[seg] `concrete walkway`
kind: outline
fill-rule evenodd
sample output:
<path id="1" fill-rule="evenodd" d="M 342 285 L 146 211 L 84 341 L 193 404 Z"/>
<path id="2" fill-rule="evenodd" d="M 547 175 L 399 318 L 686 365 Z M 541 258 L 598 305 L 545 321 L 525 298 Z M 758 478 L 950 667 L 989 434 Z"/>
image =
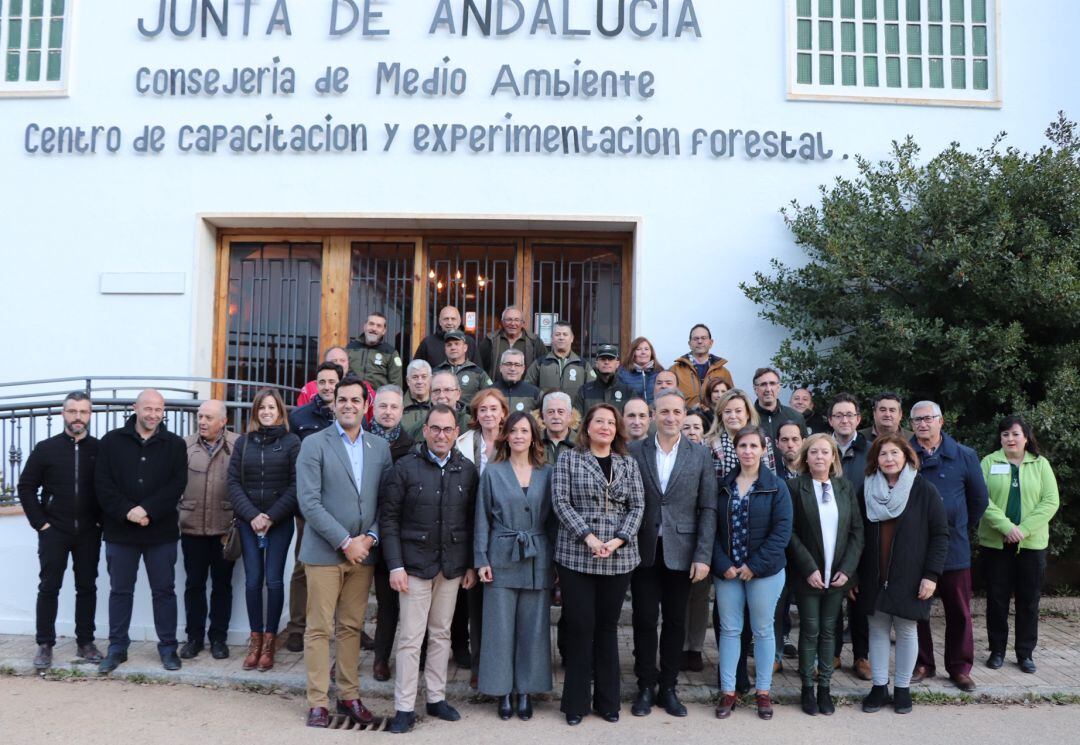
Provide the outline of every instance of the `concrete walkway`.
<path id="1" fill-rule="evenodd" d="M 946 678 L 941 654 L 944 624 L 939 607 L 932 620 L 936 645 L 938 676 L 912 688 L 926 700 L 966 701 L 983 699 L 1020 700 L 1043 697 L 1060 700 L 1080 698 L 1080 598 L 1049 598 L 1044 600 L 1039 631 L 1039 645 L 1034 657 L 1039 669 L 1034 676 L 1020 672 L 1009 650 L 1004 668 L 995 671 L 985 667 L 986 647 L 985 622 L 981 601 L 974 602 L 976 663 L 972 675 L 979 689 L 973 694 L 963 694 Z M 111 677 L 133 681 L 150 681 L 236 688 L 250 690 L 304 693 L 305 675 L 302 654 L 279 650 L 276 667 L 271 672 L 243 671 L 240 664 L 243 648 L 233 646 L 231 659 L 214 661 L 206 650 L 194 660 L 185 660 L 180 672 L 163 671 L 153 642 L 135 642 L 129 652 L 129 659 Z M 709 633 L 706 641 L 704 673 L 681 673 L 680 694 L 686 702 L 706 703 L 716 695 L 716 647 Z M 0 674 L 35 675 L 31 662 L 36 649 L 32 637 L 0 635 Z M 74 639 L 61 639 L 54 651 L 54 676 L 97 676 L 96 666 L 76 659 Z M 862 697 L 870 684 L 855 678 L 851 671 L 850 646 L 844 647 L 843 669 L 834 676 L 832 688 L 836 696 Z M 619 630 L 624 699 L 630 700 L 636 690 L 633 668 L 631 628 L 625 622 Z M 780 700 L 797 700 L 800 685 L 796 660 L 784 660 L 784 669 L 774 677 L 773 695 Z M 393 680 L 378 683 L 371 678 L 372 652 L 361 654 L 362 696 L 388 699 L 393 697 Z M 449 700 L 462 700 L 475 695 L 469 687 L 469 670 L 458 669 L 451 660 L 447 693 Z M 556 665 L 555 698 L 562 687 L 562 672 Z M 372 634 L 374 626 L 369 622 L 367 629 Z M 103 651 L 106 643 L 98 641 Z"/>

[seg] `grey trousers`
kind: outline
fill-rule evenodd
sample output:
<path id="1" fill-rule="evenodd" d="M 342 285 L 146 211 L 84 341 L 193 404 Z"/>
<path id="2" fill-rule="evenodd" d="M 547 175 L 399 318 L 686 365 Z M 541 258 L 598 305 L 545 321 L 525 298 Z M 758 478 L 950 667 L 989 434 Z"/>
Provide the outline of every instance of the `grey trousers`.
<path id="1" fill-rule="evenodd" d="M 522 590 L 487 586 L 483 588 L 483 620 L 484 638 L 481 646 L 478 687 L 482 694 L 500 696 L 513 692 L 530 694 L 547 692 L 553 690 L 550 618 L 550 590 Z"/>
<path id="2" fill-rule="evenodd" d="M 889 684 L 890 630 L 896 629 L 894 686 L 901 688 L 909 688 L 918 653 L 917 622 L 876 611 L 869 619 L 869 661 L 871 666 L 873 686 Z"/>

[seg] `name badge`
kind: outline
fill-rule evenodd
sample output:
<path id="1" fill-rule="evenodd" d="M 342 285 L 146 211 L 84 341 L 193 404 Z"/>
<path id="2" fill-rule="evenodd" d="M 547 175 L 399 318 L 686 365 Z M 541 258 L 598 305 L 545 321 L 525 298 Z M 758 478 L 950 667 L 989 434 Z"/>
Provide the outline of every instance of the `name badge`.
<path id="1" fill-rule="evenodd" d="M 991 464 L 990 471 L 990 475 L 1009 475 L 1011 471 L 1010 465 L 997 463 L 998 464 Z"/>

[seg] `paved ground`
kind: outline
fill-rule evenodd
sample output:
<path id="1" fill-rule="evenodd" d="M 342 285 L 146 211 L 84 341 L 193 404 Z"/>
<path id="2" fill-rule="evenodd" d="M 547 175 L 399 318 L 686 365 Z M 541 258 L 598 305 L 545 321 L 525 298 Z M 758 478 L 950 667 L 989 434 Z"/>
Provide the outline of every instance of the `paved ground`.
<path id="1" fill-rule="evenodd" d="M 977 600 L 974 605 L 977 660 L 972 674 L 979 687 L 976 695 L 996 699 L 1021 700 L 1031 696 L 1080 696 L 1080 600 L 1072 598 L 1049 598 L 1044 601 L 1039 644 L 1035 656 L 1039 672 L 1033 676 L 1021 673 L 1010 656 L 1002 670 L 988 670 L 982 663 L 985 658 L 985 617 L 981 614 L 982 602 Z M 133 643 L 128 661 L 112 677 L 138 681 L 149 680 L 294 693 L 302 693 L 306 685 L 302 655 L 281 649 L 275 670 L 265 673 L 241 670 L 242 647 L 234 647 L 230 660 L 213 660 L 206 651 L 193 661 L 185 661 L 182 671 L 171 673 L 162 670 L 153 642 Z M 716 648 L 709 633 L 706 643 L 704 673 L 682 673 L 679 691 L 686 702 L 708 702 L 716 695 Z M 34 674 L 31 663 L 35 649 L 32 637 L 0 636 L 0 671 L 22 675 Z M 940 676 L 915 687 L 917 693 L 959 697 L 961 693 L 944 676 L 944 665 L 940 658 L 944 619 L 936 613 L 933 621 Z M 74 670 L 75 675 L 96 677 L 96 666 L 81 663 L 74 657 L 75 645 L 73 639 L 62 639 L 54 651 L 55 668 L 63 676 Z M 851 675 L 850 647 L 846 647 L 843 658 L 844 669 L 834 677 L 833 690 L 837 696 L 862 696 L 869 685 Z M 623 624 L 620 635 L 624 699 L 629 699 L 637 688 L 632 670 L 632 640 L 630 626 Z M 372 654 L 364 651 L 361 661 L 362 696 L 389 699 L 393 696 L 393 680 L 381 683 L 370 678 Z M 800 686 L 795 660 L 784 660 L 785 669 L 774 678 L 774 695 L 781 699 L 795 700 Z M 469 671 L 457 669 L 451 661 L 448 696 L 453 702 L 470 698 Z M 561 688 L 561 670 L 556 670 L 555 696 Z"/>
<path id="2" fill-rule="evenodd" d="M 647 718 L 624 717 L 615 726 L 592 716 L 576 728 L 568 728 L 552 703 L 539 706 L 532 722 L 499 722 L 490 705 L 463 705 L 461 722 L 422 721 L 403 742 L 444 745 L 448 742 L 546 745 L 556 739 L 565 745 L 616 741 L 622 745 L 676 741 L 681 745 L 715 745 L 719 738 L 742 743 L 767 742 L 771 745 L 792 745 L 827 741 L 831 745 L 861 745 L 865 743 L 908 742 L 930 745 L 970 742 L 991 745 L 1022 739 L 1027 742 L 1068 742 L 1080 723 L 1080 706 L 1026 705 L 916 706 L 913 713 L 903 717 L 886 710 L 869 716 L 851 706 L 841 707 L 833 717 L 807 717 L 792 706 L 778 708 L 774 720 L 762 723 L 750 710 L 738 710 L 724 723 L 713 718 L 709 706 L 693 706 L 687 718 L 677 720 L 658 712 Z M 367 733 L 354 730 L 311 730 L 302 726 L 303 700 L 285 695 L 266 695 L 174 685 L 138 685 L 122 681 L 92 680 L 57 682 L 30 678 L 0 677 L 0 729 L 4 742 L 20 745 L 67 742 L 89 745 L 125 743 L 183 745 L 251 743 L 300 745 L 362 742 Z M 384 713 L 388 702 L 373 702 L 376 713 Z"/>

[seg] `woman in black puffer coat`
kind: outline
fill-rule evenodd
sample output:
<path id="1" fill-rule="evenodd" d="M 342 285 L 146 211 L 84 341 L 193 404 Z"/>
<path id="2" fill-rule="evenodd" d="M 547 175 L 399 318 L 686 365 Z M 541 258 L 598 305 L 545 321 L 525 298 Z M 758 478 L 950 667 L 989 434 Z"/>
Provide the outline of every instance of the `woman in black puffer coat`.
<path id="1" fill-rule="evenodd" d="M 251 632 L 248 651 L 243 663 L 244 669 L 270 670 L 274 663 L 275 640 L 284 606 L 284 568 L 294 532 L 293 517 L 297 513 L 296 462 L 301 443 L 297 435 L 289 432 L 284 403 L 277 392 L 263 389 L 255 396 L 247 434 L 241 437 L 234 448 L 228 471 L 229 494 L 238 522 L 245 573 L 246 602 Z M 263 598 L 264 585 L 266 589 L 266 606 L 264 617 Z"/>

